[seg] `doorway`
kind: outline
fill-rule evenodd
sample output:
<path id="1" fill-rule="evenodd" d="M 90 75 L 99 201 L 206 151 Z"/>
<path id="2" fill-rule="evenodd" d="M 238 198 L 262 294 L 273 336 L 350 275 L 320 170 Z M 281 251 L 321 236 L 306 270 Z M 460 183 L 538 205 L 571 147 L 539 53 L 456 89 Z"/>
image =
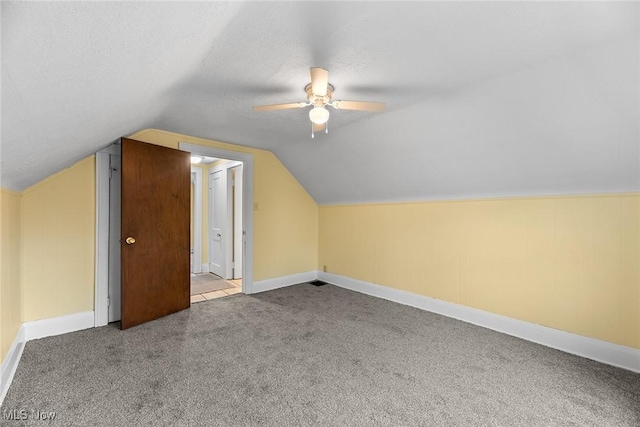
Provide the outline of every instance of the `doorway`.
<path id="1" fill-rule="evenodd" d="M 117 180 L 112 183 L 112 176 L 118 173 L 117 167 L 112 167 L 120 158 L 120 144 L 116 143 L 96 153 L 96 268 L 94 312 L 95 316 L 95 326 L 102 326 L 116 319 L 119 309 L 119 299 L 115 293 L 119 293 L 119 272 L 116 272 L 118 255 L 109 251 L 115 252 L 110 242 L 110 236 L 118 225 L 119 214 L 114 211 L 119 209 L 118 197 L 113 195 L 117 190 Z M 242 266 L 234 266 L 240 271 L 242 283 L 239 287 L 244 294 L 252 293 L 253 275 L 253 158 L 251 154 L 231 151 L 180 142 L 179 149 L 196 155 L 222 158 L 242 163 L 241 181 L 244 185 L 241 195 L 236 199 L 242 208 L 236 211 L 241 218 L 241 232 L 235 241 L 240 241 L 232 247 L 241 252 Z M 119 248 L 119 233 L 116 239 Z"/>
<path id="2" fill-rule="evenodd" d="M 198 155 L 192 152 L 192 217 L 194 221 L 191 228 L 192 256 L 191 285 L 191 303 L 228 296 L 241 292 L 242 286 L 243 225 L 242 220 L 242 186 L 243 162 Z"/>
<path id="3" fill-rule="evenodd" d="M 243 167 L 242 162 L 221 159 L 214 163 L 208 170 L 208 217 L 207 221 L 208 229 L 208 270 L 224 279 L 242 279 L 242 171 Z"/>

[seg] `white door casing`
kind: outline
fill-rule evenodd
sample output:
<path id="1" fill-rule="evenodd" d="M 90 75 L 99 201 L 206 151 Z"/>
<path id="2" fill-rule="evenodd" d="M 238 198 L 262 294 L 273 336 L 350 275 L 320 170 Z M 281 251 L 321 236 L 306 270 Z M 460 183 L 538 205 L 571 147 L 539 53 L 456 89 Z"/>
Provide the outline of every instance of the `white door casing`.
<path id="1" fill-rule="evenodd" d="M 108 321 L 113 322 L 121 319 L 121 308 L 120 304 L 121 292 L 121 282 L 120 267 L 121 259 L 120 255 L 121 247 L 120 240 L 121 218 L 120 214 L 121 210 L 121 155 L 117 154 L 110 154 L 110 188 L 109 193 L 110 197 L 109 204 L 109 288 L 109 308 Z"/>
<path id="2" fill-rule="evenodd" d="M 242 278 L 242 272 L 243 268 L 242 261 L 242 255 L 243 251 L 242 244 L 243 239 L 242 232 L 242 184 L 243 166 L 239 165 L 231 169 L 233 176 L 233 260 L 233 278 L 238 279 Z"/>

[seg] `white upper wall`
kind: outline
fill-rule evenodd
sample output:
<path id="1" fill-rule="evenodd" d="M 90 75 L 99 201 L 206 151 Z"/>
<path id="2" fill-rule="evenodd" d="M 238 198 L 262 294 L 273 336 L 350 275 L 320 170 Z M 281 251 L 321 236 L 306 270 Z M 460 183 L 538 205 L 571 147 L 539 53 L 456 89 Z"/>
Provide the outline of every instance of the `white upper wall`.
<path id="1" fill-rule="evenodd" d="M 22 189 L 121 137 L 147 126 L 272 150 L 320 204 L 358 202 L 640 191 L 640 10 L 637 2 L 448 2 L 331 2 L 27 3 L 2 2 L 2 187 Z M 302 101 L 311 65 L 327 68 L 335 88 L 334 99 L 385 101 L 388 109 L 383 114 L 331 110 L 328 135 L 318 134 L 311 140 L 307 109 L 255 113 L 252 105 Z"/>

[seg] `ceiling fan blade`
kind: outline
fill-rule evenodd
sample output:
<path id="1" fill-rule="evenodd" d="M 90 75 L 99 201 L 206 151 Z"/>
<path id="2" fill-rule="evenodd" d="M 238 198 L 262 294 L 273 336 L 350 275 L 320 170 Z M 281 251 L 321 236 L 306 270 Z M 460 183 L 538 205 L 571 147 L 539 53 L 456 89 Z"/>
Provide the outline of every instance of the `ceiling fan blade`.
<path id="1" fill-rule="evenodd" d="M 274 104 L 270 105 L 254 106 L 253 109 L 255 111 L 268 111 L 286 109 L 297 108 L 301 108 L 307 105 L 307 103 L 301 102 L 295 102 L 297 103 Z"/>
<path id="2" fill-rule="evenodd" d="M 313 131 L 316 132 L 324 131 L 326 126 L 326 123 L 320 124 L 313 123 Z"/>
<path id="3" fill-rule="evenodd" d="M 310 69 L 312 89 L 313 94 L 317 96 L 324 96 L 327 94 L 328 80 L 328 71 L 321 68 L 315 67 Z"/>
<path id="4" fill-rule="evenodd" d="M 379 112 L 384 110 L 386 105 L 384 102 L 376 102 L 354 101 L 334 101 L 332 104 L 334 108 L 338 109 L 349 110 L 355 110 L 375 112 Z"/>

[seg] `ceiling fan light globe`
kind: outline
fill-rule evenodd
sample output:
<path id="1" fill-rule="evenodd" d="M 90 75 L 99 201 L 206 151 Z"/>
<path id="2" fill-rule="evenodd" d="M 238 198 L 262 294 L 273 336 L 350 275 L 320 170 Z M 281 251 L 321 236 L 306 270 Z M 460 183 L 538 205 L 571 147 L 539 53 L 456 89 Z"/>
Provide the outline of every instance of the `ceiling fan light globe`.
<path id="1" fill-rule="evenodd" d="M 327 110 L 323 107 L 315 107 L 309 111 L 309 117 L 312 122 L 319 125 L 327 122 L 329 118 L 329 111 Z"/>

